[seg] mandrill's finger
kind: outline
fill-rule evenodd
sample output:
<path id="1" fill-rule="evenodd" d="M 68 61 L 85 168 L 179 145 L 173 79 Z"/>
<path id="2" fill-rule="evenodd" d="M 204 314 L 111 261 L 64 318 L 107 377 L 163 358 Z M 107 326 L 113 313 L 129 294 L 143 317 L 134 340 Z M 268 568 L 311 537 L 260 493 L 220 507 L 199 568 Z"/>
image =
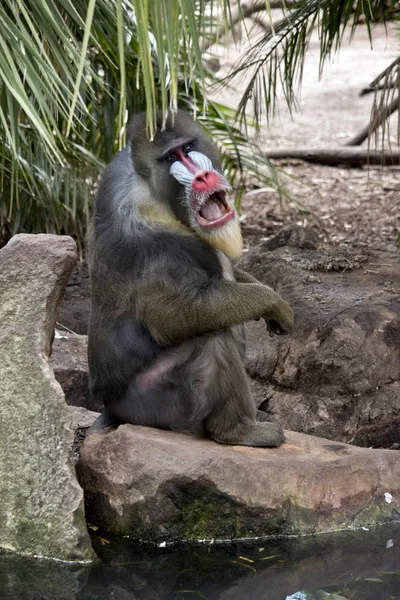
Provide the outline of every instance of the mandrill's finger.
<path id="1" fill-rule="evenodd" d="M 277 321 L 273 320 L 268 320 L 267 323 L 267 330 L 269 331 L 269 335 L 272 337 L 275 335 L 284 335 L 288 333 L 288 331 L 284 330 L 280 324 Z"/>

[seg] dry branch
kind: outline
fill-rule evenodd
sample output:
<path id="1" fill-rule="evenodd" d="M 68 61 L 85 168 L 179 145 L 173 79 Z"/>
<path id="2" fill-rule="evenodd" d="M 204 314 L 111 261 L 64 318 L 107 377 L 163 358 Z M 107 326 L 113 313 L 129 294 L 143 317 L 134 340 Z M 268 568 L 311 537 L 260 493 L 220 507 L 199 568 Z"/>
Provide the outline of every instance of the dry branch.
<path id="1" fill-rule="evenodd" d="M 396 97 L 389 106 L 385 106 L 380 109 L 376 114 L 370 123 L 366 126 L 355 136 L 351 140 L 346 143 L 346 146 L 357 146 L 362 144 L 379 126 L 383 124 L 388 117 L 399 108 L 399 97 Z"/>
<path id="2" fill-rule="evenodd" d="M 343 165 L 347 166 L 358 167 L 365 165 L 379 165 L 383 166 L 400 165 L 400 150 L 388 152 L 374 150 L 366 148 L 350 147 L 341 148 L 321 149 L 300 148 L 290 149 L 270 149 L 263 152 L 264 157 L 271 159 L 293 159 L 302 160 L 307 162 L 333 166 Z"/>
<path id="3" fill-rule="evenodd" d="M 232 28 L 243 19 L 247 18 L 256 13 L 266 10 L 266 4 L 265 0 L 249 0 L 251 1 L 239 3 L 231 9 L 231 19 L 230 19 Z M 216 33 L 209 39 L 204 41 L 202 45 L 202 51 L 204 52 L 220 38 L 224 36 L 226 32 L 226 27 L 223 25 L 218 28 Z M 282 8 L 284 6 L 290 6 L 291 2 L 289 1 L 284 4 L 282 0 L 270 0 L 269 3 L 270 9 Z"/>
<path id="4" fill-rule="evenodd" d="M 359 94 L 360 97 L 371 93 L 375 93 L 378 91 L 386 91 L 395 87 L 395 82 L 392 82 L 388 84 L 377 85 L 373 88 L 371 85 L 367 87 L 362 89 Z"/>

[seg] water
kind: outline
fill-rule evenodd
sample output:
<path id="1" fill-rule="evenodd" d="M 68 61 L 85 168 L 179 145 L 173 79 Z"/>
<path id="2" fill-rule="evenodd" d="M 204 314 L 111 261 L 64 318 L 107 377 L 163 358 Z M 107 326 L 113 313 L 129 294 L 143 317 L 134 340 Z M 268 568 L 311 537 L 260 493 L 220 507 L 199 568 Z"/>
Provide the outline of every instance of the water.
<path id="1" fill-rule="evenodd" d="M 216 546 L 200 546 L 188 545 L 171 548 L 140 547 L 126 540 L 116 539 L 104 534 L 93 535 L 93 543 L 102 562 L 91 566 L 68 565 L 49 561 L 19 558 L 8 555 L 0 555 L 0 600 L 7 600 L 228 600 L 400 600 L 400 525 L 386 528 L 263 543 Z"/>

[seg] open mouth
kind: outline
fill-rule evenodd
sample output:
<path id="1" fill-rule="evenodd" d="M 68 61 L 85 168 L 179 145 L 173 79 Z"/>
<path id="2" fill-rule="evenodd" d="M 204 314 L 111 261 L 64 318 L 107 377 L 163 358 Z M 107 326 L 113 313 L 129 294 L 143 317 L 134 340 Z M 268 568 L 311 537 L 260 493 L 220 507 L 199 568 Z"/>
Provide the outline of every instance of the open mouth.
<path id="1" fill-rule="evenodd" d="M 216 228 L 223 225 L 235 217 L 235 210 L 230 205 L 226 199 L 226 194 L 224 190 L 219 190 L 210 195 L 207 199 L 205 203 L 201 206 L 196 215 L 197 223 L 203 228 Z"/>

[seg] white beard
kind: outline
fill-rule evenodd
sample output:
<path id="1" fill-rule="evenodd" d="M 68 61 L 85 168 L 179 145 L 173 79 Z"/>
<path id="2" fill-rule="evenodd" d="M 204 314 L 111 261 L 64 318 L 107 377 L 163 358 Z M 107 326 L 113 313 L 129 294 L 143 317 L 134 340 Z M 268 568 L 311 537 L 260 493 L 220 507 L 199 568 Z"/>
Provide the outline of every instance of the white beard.
<path id="1" fill-rule="evenodd" d="M 243 247 L 240 225 L 237 219 L 235 218 L 221 227 L 210 230 L 203 229 L 195 222 L 192 227 L 198 237 L 213 247 L 221 251 L 233 260 L 237 260 L 242 257 Z"/>

